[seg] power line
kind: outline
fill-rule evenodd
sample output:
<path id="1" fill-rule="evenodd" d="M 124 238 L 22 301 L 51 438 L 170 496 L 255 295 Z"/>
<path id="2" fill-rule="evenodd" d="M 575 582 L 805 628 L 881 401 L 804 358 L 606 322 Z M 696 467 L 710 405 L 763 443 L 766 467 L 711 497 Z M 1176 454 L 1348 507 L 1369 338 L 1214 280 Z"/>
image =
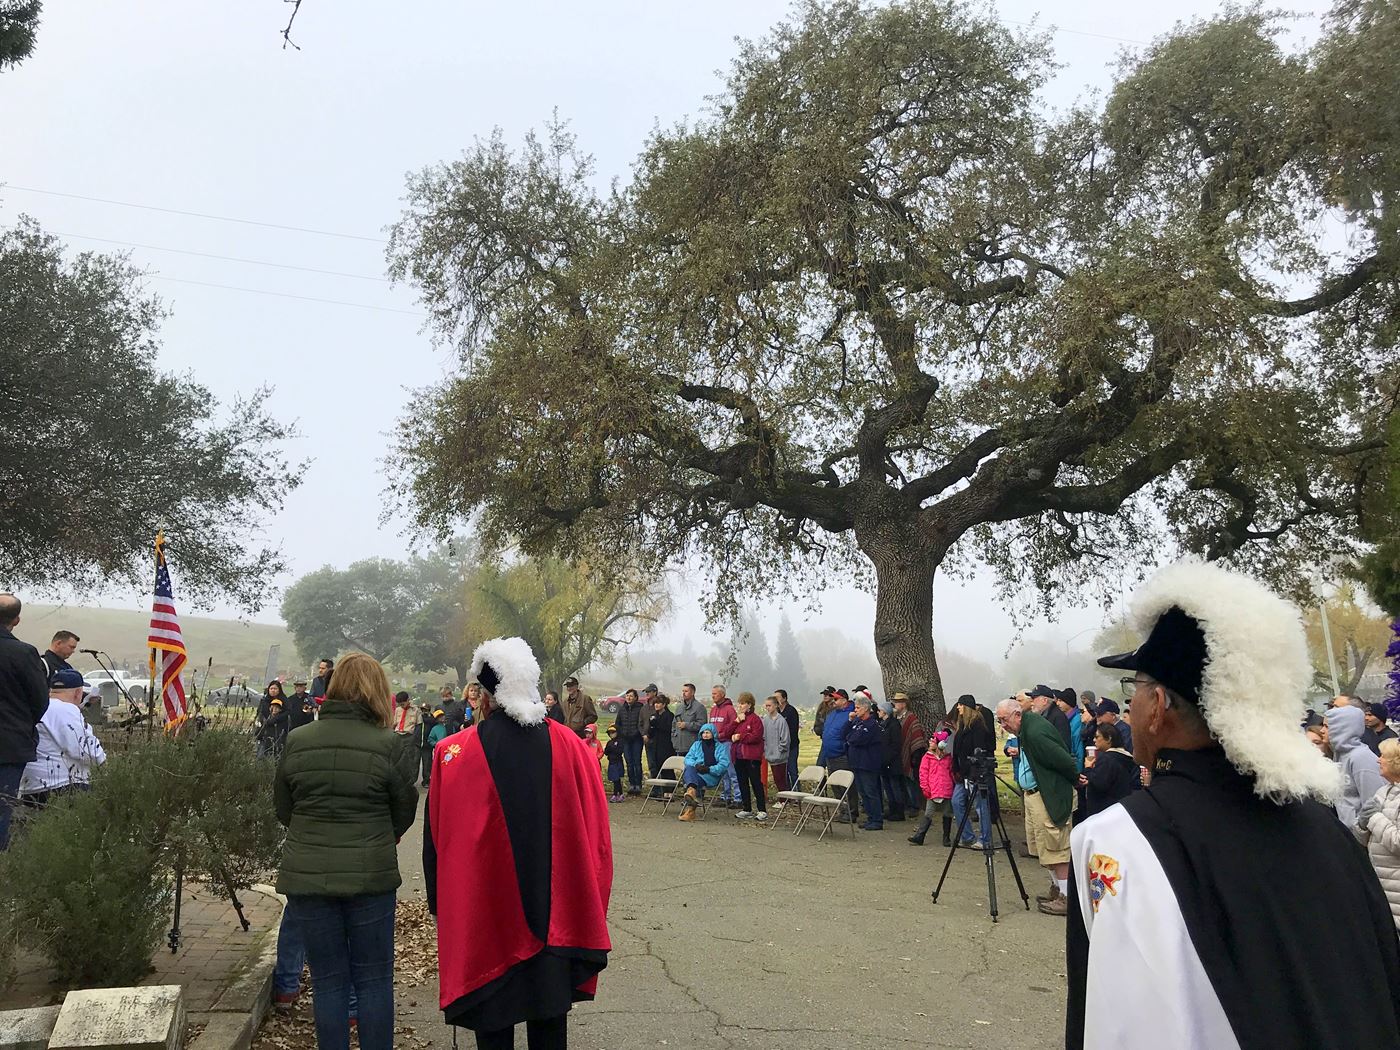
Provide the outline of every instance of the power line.
<path id="1" fill-rule="evenodd" d="M 251 288 L 173 277 L 161 274 L 145 274 L 149 278 L 183 284 L 298 300 L 317 303 L 414 316 L 426 319 L 426 314 L 416 311 L 338 300 Z"/>
<path id="2" fill-rule="evenodd" d="M 1059 33 L 1068 34 L 1138 46 L 1150 46 L 1150 42 L 1098 33 L 1071 29 L 1056 25 L 1046 25 L 1034 22 L 1013 19 L 1001 18 L 1002 22 L 1038 30 L 1047 29 L 1053 33 Z"/>
<path id="3" fill-rule="evenodd" d="M 188 217 L 192 217 L 287 231 L 304 233 L 385 244 L 385 239 L 353 234 L 287 225 L 227 216 L 176 209 L 29 187 L 6 184 L 0 189 L 5 189 L 151 211 Z"/>
<path id="4" fill-rule="evenodd" d="M 251 265 L 255 265 L 376 282 L 388 283 L 388 278 L 378 276 L 358 274 L 268 261 L 247 259 L 197 251 L 144 244 L 85 235 L 75 235 L 52 230 L 55 236 L 85 240 L 128 247 L 166 252 Z"/>

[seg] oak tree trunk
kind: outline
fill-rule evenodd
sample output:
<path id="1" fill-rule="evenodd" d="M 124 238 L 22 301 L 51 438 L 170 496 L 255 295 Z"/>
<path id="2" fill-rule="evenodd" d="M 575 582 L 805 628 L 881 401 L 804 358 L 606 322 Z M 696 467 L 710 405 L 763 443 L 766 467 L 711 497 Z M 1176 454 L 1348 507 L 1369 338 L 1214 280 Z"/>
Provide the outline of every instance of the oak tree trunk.
<path id="1" fill-rule="evenodd" d="M 862 546 L 875 568 L 877 584 L 874 643 L 881 670 L 886 699 L 899 690 L 909 695 L 911 707 L 926 731 L 931 731 L 943 717 L 946 707 L 932 633 L 934 575 L 942 556 L 913 543 L 901 543 L 896 539 Z"/>

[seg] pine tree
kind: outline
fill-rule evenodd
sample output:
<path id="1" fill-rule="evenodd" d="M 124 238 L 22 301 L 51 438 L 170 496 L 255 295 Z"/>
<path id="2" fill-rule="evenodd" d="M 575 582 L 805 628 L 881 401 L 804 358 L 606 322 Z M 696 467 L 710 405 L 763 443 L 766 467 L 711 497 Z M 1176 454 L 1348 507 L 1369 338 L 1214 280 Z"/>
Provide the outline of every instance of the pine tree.
<path id="1" fill-rule="evenodd" d="M 734 679 L 729 688 L 729 695 L 734 698 L 742 691 L 753 692 L 756 698 L 765 697 L 777 683 L 774 677 L 774 666 L 766 638 L 755 616 L 746 609 L 741 615 L 739 629 L 731 636 L 731 644 L 736 654 L 736 671 Z"/>
<path id="2" fill-rule="evenodd" d="M 787 615 L 782 615 L 777 636 L 774 663 L 774 687 L 780 687 L 786 690 L 792 703 L 807 704 L 814 689 L 808 679 L 795 634 Z"/>

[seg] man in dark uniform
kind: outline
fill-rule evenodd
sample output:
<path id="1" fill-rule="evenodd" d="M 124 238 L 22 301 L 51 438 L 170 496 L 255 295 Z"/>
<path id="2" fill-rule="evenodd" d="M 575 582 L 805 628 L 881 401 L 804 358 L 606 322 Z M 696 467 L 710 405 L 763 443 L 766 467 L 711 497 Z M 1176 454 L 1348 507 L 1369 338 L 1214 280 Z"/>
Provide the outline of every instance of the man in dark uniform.
<path id="1" fill-rule="evenodd" d="M 61 669 L 72 669 L 68 661 L 75 651 L 80 640 L 78 636 L 71 631 L 61 630 L 54 634 L 49 649 L 42 654 L 42 658 L 47 667 L 50 679 L 55 672 Z"/>
<path id="2" fill-rule="evenodd" d="M 38 738 L 36 727 L 47 709 L 49 701 L 47 668 L 37 649 L 13 636 L 12 630 L 20 622 L 21 600 L 9 593 L 0 593 L 0 851 L 8 848 L 12 808 L 16 801 L 25 766 L 36 759 Z"/>
<path id="3" fill-rule="evenodd" d="M 1298 611 L 1249 576 L 1204 563 L 1185 562 L 1160 571 L 1134 601 L 1134 620 L 1146 639 L 1137 651 L 1100 659 L 1100 665 L 1129 671 L 1137 761 L 1153 771 L 1150 786 L 1078 825 L 1072 833 L 1067 965 L 1069 982 L 1066 1045 L 1071 1050 L 1223 1050 L 1269 1048 L 1400 1050 L 1400 942 L 1387 903 L 1364 850 L 1324 803 L 1341 789 L 1339 771 L 1299 732 L 1298 721 L 1312 676 Z"/>

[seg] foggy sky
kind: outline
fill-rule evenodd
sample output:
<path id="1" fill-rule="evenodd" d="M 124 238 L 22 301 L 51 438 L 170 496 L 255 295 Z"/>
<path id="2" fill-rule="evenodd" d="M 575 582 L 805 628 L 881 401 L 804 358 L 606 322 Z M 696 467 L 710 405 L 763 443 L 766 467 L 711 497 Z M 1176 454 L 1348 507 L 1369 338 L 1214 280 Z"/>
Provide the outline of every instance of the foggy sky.
<path id="1" fill-rule="evenodd" d="M 557 110 L 597 159 L 599 179 L 624 178 L 648 131 L 700 111 L 735 53 L 734 38 L 759 36 L 789 8 L 772 0 L 517 2 L 510 4 L 305 0 L 293 34 L 302 51 L 281 48 L 280 32 L 289 8 L 277 0 L 190 4 L 187 0 L 48 0 L 34 57 L 0 77 L 0 222 L 9 227 L 23 211 L 78 249 L 129 252 L 173 313 L 163 329 L 162 367 L 191 374 L 225 400 L 271 383 L 270 410 L 299 424 L 291 456 L 313 460 L 304 483 L 281 514 L 267 513 L 265 534 L 284 549 L 295 575 L 369 556 L 403 556 L 402 522 L 382 527 L 385 437 L 417 389 L 445 377 L 454 357 L 421 332 L 422 313 L 409 287 L 391 289 L 383 277 L 383 231 L 398 216 L 405 174 L 453 156 L 498 125 L 513 145 Z M 1064 68 L 1046 95 L 1058 107 L 1108 84 L 1118 53 L 1219 5 L 1183 0 L 1133 6 L 1099 1 L 1038 5 L 1007 0 L 996 7 L 1007 22 L 1062 26 L 1053 41 Z M 943 580 L 937 587 L 936 637 L 968 653 L 1004 650 L 1013 628 L 986 579 L 961 588 Z M 814 617 L 790 605 L 793 622 L 837 626 L 869 639 L 874 602 L 850 588 L 836 587 Z M 325 236 L 91 202 L 51 194 L 71 194 L 352 235 Z M 1101 610 L 1060 609 L 1050 635 L 1066 639 L 1103 623 Z M 693 600 L 684 598 L 664 638 L 701 630 Z M 253 265 L 153 249 L 174 249 L 356 275 L 349 277 Z M 272 593 L 257 619 L 276 620 L 280 594 Z M 1318 21 L 1311 16 L 1296 31 L 1312 38 Z M 1293 10 L 1322 12 L 1326 4 L 1293 4 Z M 144 595 L 109 604 L 145 606 Z"/>

